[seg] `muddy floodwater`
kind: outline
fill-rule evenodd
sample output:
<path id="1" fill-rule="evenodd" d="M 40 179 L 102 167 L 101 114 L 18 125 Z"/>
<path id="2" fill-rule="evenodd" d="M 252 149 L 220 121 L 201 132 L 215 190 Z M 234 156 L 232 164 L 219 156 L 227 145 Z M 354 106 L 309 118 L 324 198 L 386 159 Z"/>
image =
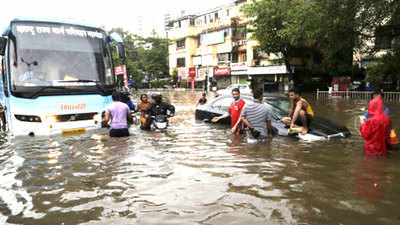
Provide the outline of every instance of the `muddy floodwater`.
<path id="1" fill-rule="evenodd" d="M 357 117 L 367 102 L 341 99 L 319 100 L 308 98 L 317 114 L 347 126 L 353 134 L 350 138 L 322 142 L 306 143 L 289 138 L 275 137 L 269 142 L 258 144 L 248 144 L 239 138 L 232 138 L 227 127 L 194 120 L 195 104 L 201 92 L 164 92 L 164 96 L 176 106 L 176 116 L 171 118 L 169 130 L 163 133 L 141 131 L 136 127 L 132 128 L 130 137 L 117 139 L 109 138 L 106 128 L 75 136 L 29 137 L 10 138 L 4 135 L 0 137 L 0 224 L 30 224 L 34 225 L 77 224 L 233 224 L 366 225 L 400 225 L 400 151 L 394 151 L 386 157 L 367 157 L 363 155 L 363 141 L 359 134 Z M 393 125 L 400 135 L 400 104 L 389 104 Z"/>

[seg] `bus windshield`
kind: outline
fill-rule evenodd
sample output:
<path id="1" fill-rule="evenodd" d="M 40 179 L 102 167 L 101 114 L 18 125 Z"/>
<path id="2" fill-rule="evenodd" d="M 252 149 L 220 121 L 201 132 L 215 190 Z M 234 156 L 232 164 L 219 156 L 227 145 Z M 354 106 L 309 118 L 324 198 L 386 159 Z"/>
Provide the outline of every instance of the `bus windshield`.
<path id="1" fill-rule="evenodd" d="M 106 40 L 104 31 L 92 28 L 65 24 L 34 22 L 14 22 L 11 29 L 10 46 L 9 52 L 11 84 L 14 90 L 26 87 L 49 87 L 60 86 L 64 87 L 83 86 L 113 85 L 111 56 Z"/>

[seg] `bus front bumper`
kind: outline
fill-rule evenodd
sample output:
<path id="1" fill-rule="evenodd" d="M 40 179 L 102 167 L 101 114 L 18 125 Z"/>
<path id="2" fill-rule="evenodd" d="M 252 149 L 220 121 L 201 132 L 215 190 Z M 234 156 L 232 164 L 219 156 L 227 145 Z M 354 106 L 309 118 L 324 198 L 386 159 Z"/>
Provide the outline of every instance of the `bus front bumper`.
<path id="1" fill-rule="evenodd" d="M 85 133 L 88 130 L 101 128 L 101 118 L 94 118 L 90 120 L 72 121 L 66 121 L 60 122 L 51 117 L 47 118 L 40 117 L 43 118 L 41 122 L 33 122 L 21 121 L 13 118 L 12 125 L 10 128 L 11 133 L 15 136 L 42 136 L 62 134 L 64 135 L 77 134 Z"/>

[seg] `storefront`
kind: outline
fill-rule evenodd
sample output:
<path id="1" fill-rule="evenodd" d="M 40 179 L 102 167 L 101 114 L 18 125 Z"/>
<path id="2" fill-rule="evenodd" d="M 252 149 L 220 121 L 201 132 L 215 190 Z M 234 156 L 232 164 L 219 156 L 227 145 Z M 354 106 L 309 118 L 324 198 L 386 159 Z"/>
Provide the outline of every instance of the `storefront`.
<path id="1" fill-rule="evenodd" d="M 237 63 L 231 63 L 231 80 L 232 84 L 246 84 L 250 81 L 249 80 L 247 69 L 247 63 L 245 62 L 241 62 Z"/>
<path id="2" fill-rule="evenodd" d="M 247 72 L 250 77 L 252 88 L 261 89 L 266 92 L 288 91 L 289 87 L 289 82 L 288 75 L 289 77 L 289 72 L 283 64 L 279 66 L 253 67 L 248 67 Z"/>
<path id="3" fill-rule="evenodd" d="M 212 76 L 212 71 L 210 74 L 210 68 L 204 67 L 202 67 L 198 66 L 196 72 L 195 80 L 196 88 L 205 89 L 207 84 L 207 83 L 206 79 L 210 76 Z"/>
<path id="4" fill-rule="evenodd" d="M 221 68 L 214 68 L 213 74 L 214 74 L 213 80 L 216 84 L 217 89 L 223 89 L 227 87 L 231 84 L 230 72 L 230 68 L 228 67 L 223 67 Z"/>

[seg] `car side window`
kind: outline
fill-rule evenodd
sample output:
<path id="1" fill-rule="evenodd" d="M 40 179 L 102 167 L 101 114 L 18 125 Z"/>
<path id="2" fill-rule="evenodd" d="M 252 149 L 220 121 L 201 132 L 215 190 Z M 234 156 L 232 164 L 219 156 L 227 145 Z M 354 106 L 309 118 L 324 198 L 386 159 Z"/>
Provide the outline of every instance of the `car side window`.
<path id="1" fill-rule="evenodd" d="M 229 98 L 231 97 L 227 98 L 222 98 L 214 102 L 211 107 L 214 109 L 215 109 L 227 112 L 230 106 L 233 101 L 233 98 Z"/>
<path id="2" fill-rule="evenodd" d="M 286 112 L 289 112 L 291 106 L 291 102 L 287 99 L 278 99 L 278 104 L 277 104 L 279 108 Z"/>

